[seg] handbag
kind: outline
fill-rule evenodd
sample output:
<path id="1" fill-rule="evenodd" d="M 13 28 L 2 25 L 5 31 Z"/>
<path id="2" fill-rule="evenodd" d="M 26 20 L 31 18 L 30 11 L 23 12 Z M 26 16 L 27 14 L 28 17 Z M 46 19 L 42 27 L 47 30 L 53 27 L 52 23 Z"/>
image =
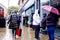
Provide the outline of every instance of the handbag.
<path id="1" fill-rule="evenodd" d="M 17 28 L 16 31 L 16 35 L 21 36 L 22 32 L 22 29 Z"/>

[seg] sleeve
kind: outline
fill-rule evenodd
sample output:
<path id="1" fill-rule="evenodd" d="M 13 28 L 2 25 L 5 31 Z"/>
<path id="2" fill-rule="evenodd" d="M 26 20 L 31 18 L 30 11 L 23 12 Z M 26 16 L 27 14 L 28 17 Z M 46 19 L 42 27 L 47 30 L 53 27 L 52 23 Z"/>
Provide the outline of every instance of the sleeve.
<path id="1" fill-rule="evenodd" d="M 12 15 L 11 15 L 9 20 L 8 23 L 11 22 L 12 18 Z"/>

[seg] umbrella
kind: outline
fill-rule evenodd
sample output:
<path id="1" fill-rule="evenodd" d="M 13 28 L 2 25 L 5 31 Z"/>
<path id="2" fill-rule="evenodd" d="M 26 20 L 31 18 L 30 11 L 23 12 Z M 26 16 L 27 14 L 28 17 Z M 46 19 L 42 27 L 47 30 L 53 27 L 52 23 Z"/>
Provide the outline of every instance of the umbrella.
<path id="1" fill-rule="evenodd" d="M 45 5 L 43 6 L 42 7 L 42 8 L 50 12 L 53 12 L 55 14 L 60 15 L 59 11 L 55 8 L 51 6 Z"/>

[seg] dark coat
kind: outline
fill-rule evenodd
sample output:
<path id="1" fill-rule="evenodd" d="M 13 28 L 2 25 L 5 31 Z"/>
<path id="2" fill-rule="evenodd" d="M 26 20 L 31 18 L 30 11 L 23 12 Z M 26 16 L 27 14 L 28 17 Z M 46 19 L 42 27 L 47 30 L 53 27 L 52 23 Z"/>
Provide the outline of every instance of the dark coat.
<path id="1" fill-rule="evenodd" d="M 41 22 L 42 28 L 46 28 L 46 19 L 44 17 Z"/>
<path id="2" fill-rule="evenodd" d="M 49 13 L 46 19 L 46 26 L 56 26 L 57 25 L 58 17 L 59 19 L 58 15 L 55 14 L 51 12 L 50 11 L 50 15 Z"/>
<path id="3" fill-rule="evenodd" d="M 10 20 L 7 22 L 10 22 L 9 27 L 10 29 L 17 28 L 18 28 L 17 19 L 17 15 L 18 14 L 14 13 L 10 16 Z"/>

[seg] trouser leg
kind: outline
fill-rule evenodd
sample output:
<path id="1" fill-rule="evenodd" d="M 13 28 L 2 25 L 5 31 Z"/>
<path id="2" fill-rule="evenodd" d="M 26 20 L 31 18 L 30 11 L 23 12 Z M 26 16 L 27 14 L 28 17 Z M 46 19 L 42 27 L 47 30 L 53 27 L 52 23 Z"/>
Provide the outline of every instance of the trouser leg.
<path id="1" fill-rule="evenodd" d="M 40 26 L 36 26 L 35 29 L 35 38 L 38 39 L 39 39 L 39 36 Z"/>
<path id="2" fill-rule="evenodd" d="M 14 29 L 16 28 L 12 29 L 12 32 L 15 37 L 16 35 L 16 29 Z"/>
<path id="3" fill-rule="evenodd" d="M 49 38 L 49 40 L 54 40 L 54 35 L 55 27 L 47 27 L 48 34 Z"/>

